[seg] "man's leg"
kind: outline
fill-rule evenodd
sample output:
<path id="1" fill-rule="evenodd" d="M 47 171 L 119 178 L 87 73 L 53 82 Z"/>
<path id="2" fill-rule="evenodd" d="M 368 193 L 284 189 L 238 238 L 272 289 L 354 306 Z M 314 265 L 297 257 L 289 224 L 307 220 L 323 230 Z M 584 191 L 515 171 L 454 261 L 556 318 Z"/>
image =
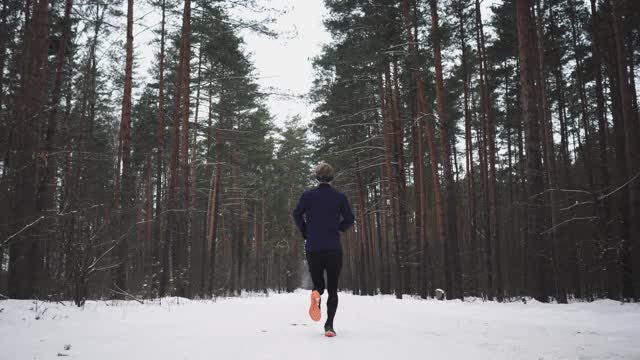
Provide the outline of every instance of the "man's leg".
<path id="1" fill-rule="evenodd" d="M 329 296 L 327 302 L 328 314 L 328 318 L 324 327 L 330 326 L 332 328 L 334 319 L 338 304 L 338 295 L 337 293 L 339 277 L 342 265 L 342 252 L 335 252 L 328 255 L 326 267 L 327 275 L 327 289 Z"/>
<path id="2" fill-rule="evenodd" d="M 306 254 L 306 256 L 309 272 L 310 273 L 313 285 L 313 290 L 318 291 L 322 295 L 325 289 L 324 270 L 324 265 L 322 253 L 315 252 L 311 252 Z"/>
<path id="3" fill-rule="evenodd" d="M 320 298 L 325 288 L 325 283 L 323 274 L 324 272 L 324 263 L 323 254 L 311 252 L 306 254 L 309 271 L 312 278 L 313 286 L 313 290 L 311 294 L 311 303 L 309 309 L 309 315 L 313 321 L 319 321 L 321 318 L 321 310 L 320 306 L 321 302 Z"/>

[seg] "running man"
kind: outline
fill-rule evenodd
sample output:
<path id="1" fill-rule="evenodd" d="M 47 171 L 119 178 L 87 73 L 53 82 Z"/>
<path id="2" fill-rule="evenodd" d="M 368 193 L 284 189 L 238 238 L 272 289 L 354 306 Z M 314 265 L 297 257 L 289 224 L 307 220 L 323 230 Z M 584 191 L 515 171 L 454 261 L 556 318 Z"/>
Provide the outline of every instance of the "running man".
<path id="1" fill-rule="evenodd" d="M 334 189 L 331 185 L 334 175 L 334 170 L 329 164 L 322 162 L 315 169 L 316 178 L 319 182 L 318 186 L 303 193 L 293 213 L 294 219 L 305 240 L 305 252 L 308 265 L 313 284 L 309 314 L 313 321 L 321 321 L 321 296 L 326 288 L 328 293 L 327 306 L 327 319 L 325 323 L 325 336 L 332 337 L 336 335 L 333 323 L 338 304 L 338 282 L 342 264 L 342 250 L 339 232 L 344 232 L 354 224 L 354 217 L 346 195 Z M 326 270 L 327 280 L 326 286 L 324 276 Z"/>

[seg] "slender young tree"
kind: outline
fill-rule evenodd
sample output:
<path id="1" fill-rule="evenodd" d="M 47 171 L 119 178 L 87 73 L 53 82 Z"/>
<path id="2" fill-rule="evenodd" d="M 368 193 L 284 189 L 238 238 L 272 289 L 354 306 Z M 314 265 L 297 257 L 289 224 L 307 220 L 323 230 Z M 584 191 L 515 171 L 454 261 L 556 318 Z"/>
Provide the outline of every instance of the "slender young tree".
<path id="1" fill-rule="evenodd" d="M 162 0 L 161 7 L 160 49 L 159 58 L 159 80 L 156 138 L 157 139 L 156 154 L 156 177 L 155 228 L 154 262 L 159 262 L 160 266 L 159 271 L 160 285 L 158 289 L 161 297 L 165 294 L 169 271 L 169 246 L 166 242 L 167 238 L 163 238 L 162 226 L 163 222 L 162 191 L 162 183 L 164 167 L 164 99 L 165 78 L 164 74 L 165 68 L 165 35 L 166 13 L 166 0 Z"/>
<path id="2" fill-rule="evenodd" d="M 134 194 L 135 188 L 131 165 L 131 115 L 133 59 L 133 0 L 128 0 L 127 5 L 127 21 L 124 93 L 122 103 L 121 125 L 122 153 L 122 177 L 121 182 L 122 186 L 120 203 L 122 207 L 120 224 L 121 228 L 120 233 L 120 237 L 117 241 L 117 253 L 120 264 L 117 269 L 115 282 L 120 292 L 127 290 L 127 274 L 129 250 L 129 231 L 130 219 L 135 206 L 135 198 Z"/>
<path id="3" fill-rule="evenodd" d="M 458 8 L 459 32 L 461 47 L 461 61 L 463 86 L 465 137 L 465 150 L 466 166 L 465 171 L 467 175 L 468 225 L 468 234 L 472 257 L 472 264 L 471 268 L 472 278 L 472 293 L 478 292 L 477 275 L 478 271 L 477 266 L 477 253 L 478 249 L 476 237 L 477 228 L 476 221 L 476 199 L 474 163 L 471 120 L 471 113 L 469 101 L 469 74 L 467 58 L 467 51 L 465 25 L 466 19 L 462 2 Z"/>

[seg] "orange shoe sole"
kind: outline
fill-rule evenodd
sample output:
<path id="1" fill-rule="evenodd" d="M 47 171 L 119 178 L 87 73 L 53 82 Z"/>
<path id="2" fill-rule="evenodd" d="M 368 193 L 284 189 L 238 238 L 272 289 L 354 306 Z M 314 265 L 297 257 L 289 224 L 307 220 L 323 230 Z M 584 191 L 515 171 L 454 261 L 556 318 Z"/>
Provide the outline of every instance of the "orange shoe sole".
<path id="1" fill-rule="evenodd" d="M 309 310 L 309 314 L 312 320 L 318 322 L 316 321 L 320 321 L 321 317 L 321 311 L 319 306 L 320 302 L 320 296 L 319 292 L 314 290 L 311 295 L 311 302 Z"/>

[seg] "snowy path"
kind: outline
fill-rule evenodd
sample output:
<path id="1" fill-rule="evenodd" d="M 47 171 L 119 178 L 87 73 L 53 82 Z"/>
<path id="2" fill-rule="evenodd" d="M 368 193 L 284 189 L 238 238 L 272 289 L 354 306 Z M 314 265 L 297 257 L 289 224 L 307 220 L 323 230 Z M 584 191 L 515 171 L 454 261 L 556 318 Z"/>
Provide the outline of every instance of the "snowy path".
<path id="1" fill-rule="evenodd" d="M 114 306 L 109 302 L 88 302 L 84 309 L 56 304 L 39 304 L 37 314 L 32 301 L 0 301 L 0 360 L 60 359 L 58 353 L 68 355 L 67 359 L 105 360 L 128 359 L 142 360 L 249 359 L 308 360 L 325 359 L 492 359 L 640 359 L 640 305 L 603 301 L 587 304 L 555 305 L 511 303 L 507 304 L 449 301 L 396 300 L 391 296 L 361 297 L 342 294 L 335 324 L 338 337 L 331 339 L 323 337 L 321 324 L 311 322 L 307 317 L 308 293 L 300 291 L 294 294 L 248 297 L 205 302 L 171 299 L 164 299 L 163 305 L 122 302 Z M 72 345 L 68 351 L 64 349 L 66 344 Z"/>

